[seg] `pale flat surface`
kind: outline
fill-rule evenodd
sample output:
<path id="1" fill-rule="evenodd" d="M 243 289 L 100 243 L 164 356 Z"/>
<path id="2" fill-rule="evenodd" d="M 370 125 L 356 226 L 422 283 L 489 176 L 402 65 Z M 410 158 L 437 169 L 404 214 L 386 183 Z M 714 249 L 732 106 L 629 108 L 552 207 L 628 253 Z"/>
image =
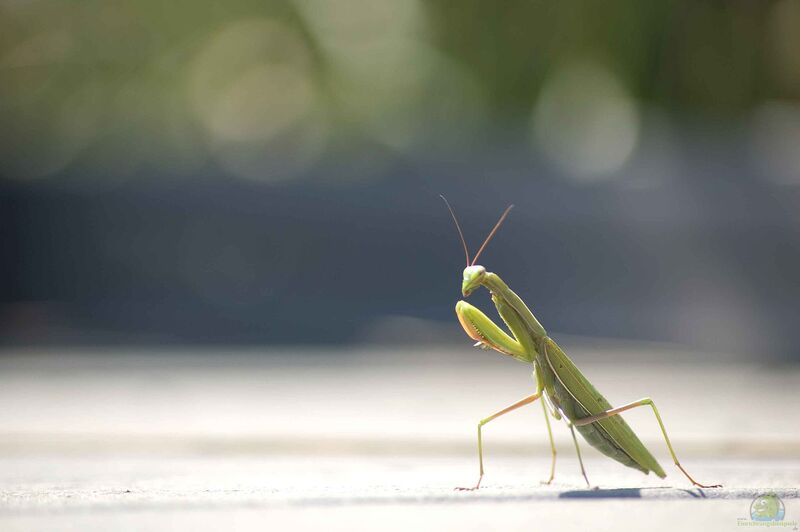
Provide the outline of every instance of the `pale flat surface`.
<path id="1" fill-rule="evenodd" d="M 786 521 L 800 520 L 800 368 L 766 367 L 727 360 L 701 364 L 690 354 L 675 354 L 650 347 L 648 353 L 570 349 L 582 369 L 615 405 L 649 395 L 656 401 L 684 466 L 700 480 L 724 483 L 723 490 L 696 490 L 672 466 L 651 411 L 638 409 L 625 416 L 669 474 L 664 481 L 623 467 L 582 445 L 590 480 L 600 489 L 585 490 L 566 427 L 554 423 L 559 454 L 556 481 L 551 487 L 538 484 L 549 472 L 549 453 L 541 408 L 533 405 L 486 426 L 486 488 L 469 494 L 451 489 L 476 480 L 475 423 L 484 416 L 532 392 L 529 368 L 497 355 L 464 349 L 455 352 L 418 349 L 337 353 L 288 351 L 267 356 L 253 352 L 130 353 L 111 357 L 101 352 L 16 352 L 0 360 L 0 530 L 174 529 L 215 530 L 222 528 L 295 529 L 448 529 L 471 530 L 561 529 L 733 530 L 748 513 L 753 496 L 775 491 L 786 504 Z"/>

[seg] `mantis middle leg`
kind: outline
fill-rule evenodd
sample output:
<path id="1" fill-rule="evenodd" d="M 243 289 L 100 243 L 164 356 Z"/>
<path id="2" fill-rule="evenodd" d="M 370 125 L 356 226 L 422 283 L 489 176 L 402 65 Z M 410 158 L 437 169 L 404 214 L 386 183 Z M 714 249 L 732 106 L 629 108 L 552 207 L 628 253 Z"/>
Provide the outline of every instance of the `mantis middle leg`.
<path id="1" fill-rule="evenodd" d="M 480 486 L 481 481 L 484 475 L 484 471 L 482 451 L 482 427 L 489 422 L 501 416 L 533 402 L 541 397 L 541 392 L 537 392 L 479 421 L 477 429 L 478 435 L 478 447 L 480 476 L 475 486 L 470 488 L 462 487 L 454 488 L 460 491 L 470 491 L 477 490 Z"/>
<path id="2" fill-rule="evenodd" d="M 456 305 L 456 312 L 462 326 L 467 334 L 481 345 L 513 357 L 524 362 L 533 362 L 536 350 L 534 342 L 519 316 L 503 298 L 496 294 L 492 294 L 492 299 L 501 317 L 513 334 L 513 338 L 507 334 L 482 312 L 465 301 L 459 301 Z M 484 473 L 482 450 L 482 426 L 500 416 L 531 403 L 542 396 L 543 391 L 540 385 L 535 393 L 480 421 L 478 425 L 478 446 L 480 473 L 478 481 L 473 488 L 456 488 L 472 490 L 478 489 Z M 545 416 L 552 453 L 551 475 L 547 483 L 551 482 L 554 476 L 556 452 L 549 419 L 545 408 Z"/>
<path id="3" fill-rule="evenodd" d="M 546 404 L 542 401 L 543 412 L 547 427 L 551 451 L 551 467 L 549 479 L 547 481 L 543 481 L 544 484 L 549 484 L 553 481 L 555 473 L 556 457 L 557 453 L 554 441 L 550 422 Z"/>

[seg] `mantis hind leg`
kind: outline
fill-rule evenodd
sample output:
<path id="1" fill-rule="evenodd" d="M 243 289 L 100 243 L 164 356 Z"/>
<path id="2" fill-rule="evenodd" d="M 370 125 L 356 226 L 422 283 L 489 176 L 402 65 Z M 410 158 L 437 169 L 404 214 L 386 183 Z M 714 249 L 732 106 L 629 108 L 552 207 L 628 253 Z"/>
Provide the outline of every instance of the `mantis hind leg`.
<path id="1" fill-rule="evenodd" d="M 477 429 L 478 435 L 478 446 L 479 462 L 480 476 L 475 486 L 470 488 L 460 487 L 454 489 L 461 491 L 471 491 L 479 489 L 484 473 L 482 442 L 482 427 L 489 422 L 501 416 L 533 402 L 541 397 L 541 393 L 537 392 L 479 421 Z"/>
<path id="2" fill-rule="evenodd" d="M 660 415 L 652 399 L 648 398 L 644 398 L 622 406 L 608 410 L 600 414 L 580 419 L 573 422 L 576 426 L 586 425 L 602 419 L 617 415 L 627 410 L 642 406 L 651 406 L 661 430 L 674 463 L 685 476 L 695 485 L 702 488 L 712 488 L 723 487 L 720 484 L 706 485 L 700 483 L 693 479 L 680 463 L 673 448 Z"/>
<path id="3" fill-rule="evenodd" d="M 581 472 L 587 485 L 587 487 L 591 487 L 591 485 L 586 474 L 585 468 L 583 463 L 581 454 L 578 442 L 575 433 L 573 423 L 567 422 L 568 426 L 571 432 L 580 466 Z"/>

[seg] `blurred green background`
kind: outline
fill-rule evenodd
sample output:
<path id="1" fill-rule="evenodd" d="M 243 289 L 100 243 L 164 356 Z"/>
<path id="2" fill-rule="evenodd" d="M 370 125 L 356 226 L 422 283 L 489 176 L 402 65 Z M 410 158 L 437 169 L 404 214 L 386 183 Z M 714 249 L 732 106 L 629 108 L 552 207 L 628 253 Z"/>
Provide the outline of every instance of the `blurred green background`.
<path id="1" fill-rule="evenodd" d="M 337 344 L 465 341 L 451 310 L 459 294 L 462 255 L 451 221 L 437 194 L 445 193 L 456 207 L 474 249 L 508 202 L 518 206 L 482 260 L 524 298 L 551 331 L 580 336 L 666 342 L 759 359 L 800 360 L 798 321 L 800 194 L 800 2 L 525 2 L 297 1 L 284 2 L 13 1 L 0 4 L 0 330 L 4 344 Z"/>

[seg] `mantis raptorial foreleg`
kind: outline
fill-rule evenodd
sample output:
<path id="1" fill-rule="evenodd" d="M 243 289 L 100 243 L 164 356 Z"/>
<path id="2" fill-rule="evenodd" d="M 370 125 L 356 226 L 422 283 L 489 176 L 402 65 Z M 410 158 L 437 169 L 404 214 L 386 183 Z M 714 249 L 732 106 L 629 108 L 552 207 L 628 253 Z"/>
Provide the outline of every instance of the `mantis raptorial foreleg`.
<path id="1" fill-rule="evenodd" d="M 467 331 L 471 338 L 481 344 L 513 357 L 521 361 L 528 362 L 532 360 L 531 355 L 527 353 L 524 347 L 517 339 L 510 336 L 498 326 L 485 314 L 480 310 L 464 301 L 459 301 L 456 305 L 456 313 L 465 331 Z"/>
<path id="2" fill-rule="evenodd" d="M 482 453 L 482 426 L 501 416 L 533 402 L 541 397 L 541 392 L 537 392 L 479 421 L 477 429 L 478 437 L 478 447 L 480 476 L 475 486 L 471 488 L 458 487 L 456 490 L 467 491 L 477 490 L 480 486 L 481 481 L 484 475 L 484 471 Z"/>
<path id="3" fill-rule="evenodd" d="M 661 417 L 652 399 L 648 397 L 627 404 L 622 406 L 611 409 L 599 414 L 580 419 L 574 420 L 574 425 L 579 426 L 587 425 L 596 421 L 614 416 L 631 409 L 642 406 L 651 406 L 664 437 L 665 441 L 674 463 L 689 480 L 695 485 L 704 488 L 710 488 L 723 487 L 719 484 L 711 485 L 704 485 L 694 480 L 682 466 L 679 461 L 673 448 Z"/>

